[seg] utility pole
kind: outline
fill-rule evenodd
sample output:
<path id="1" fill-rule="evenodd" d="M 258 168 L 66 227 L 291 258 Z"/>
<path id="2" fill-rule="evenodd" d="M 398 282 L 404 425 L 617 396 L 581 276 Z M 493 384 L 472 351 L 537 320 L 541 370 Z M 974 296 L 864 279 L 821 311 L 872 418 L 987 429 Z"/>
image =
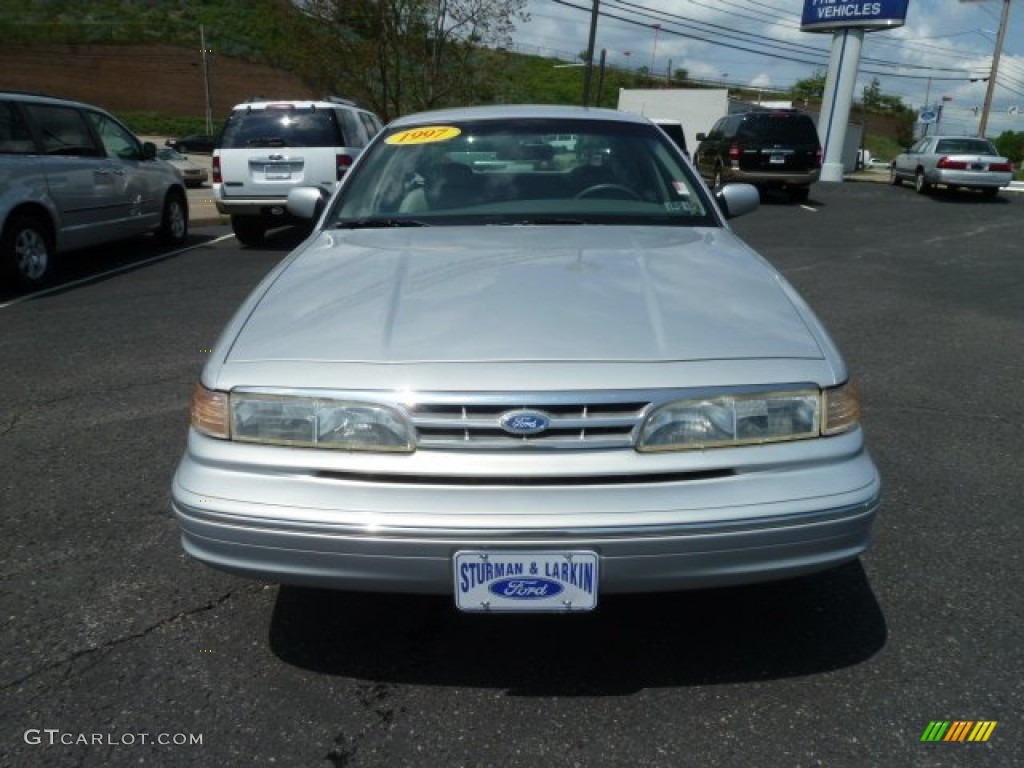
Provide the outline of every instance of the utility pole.
<path id="1" fill-rule="evenodd" d="M 212 113 L 209 74 L 207 56 L 208 52 L 205 41 L 204 27 L 201 23 L 200 28 L 202 63 L 204 83 L 205 97 L 205 111 L 206 133 L 212 135 Z"/>
<path id="2" fill-rule="evenodd" d="M 586 67 L 584 75 L 583 107 L 587 107 L 590 105 L 591 81 L 593 67 L 594 51 L 597 25 L 599 13 L 599 0 L 593 0 L 591 20 L 586 58 Z"/>
<path id="3" fill-rule="evenodd" d="M 606 49 L 602 48 L 601 51 L 597 92 L 594 106 L 601 107 L 604 83 L 606 62 Z"/>
<path id="4" fill-rule="evenodd" d="M 999 64 L 1003 47 L 1010 12 L 1011 0 L 1004 0 L 1002 12 L 994 50 L 992 66 L 987 86 L 985 99 L 979 126 L 979 137 L 985 138 L 989 116 L 991 109 L 997 77 Z"/>

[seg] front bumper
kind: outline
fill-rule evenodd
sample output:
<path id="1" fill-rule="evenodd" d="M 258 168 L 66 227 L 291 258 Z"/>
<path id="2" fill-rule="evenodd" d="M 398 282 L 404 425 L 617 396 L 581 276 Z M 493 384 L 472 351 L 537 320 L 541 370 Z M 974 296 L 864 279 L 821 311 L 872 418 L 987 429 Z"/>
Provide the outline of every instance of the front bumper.
<path id="1" fill-rule="evenodd" d="M 482 483 L 414 474 L 388 477 L 373 473 L 308 471 L 278 463 L 274 470 L 258 470 L 229 458 L 238 451 L 244 460 L 258 451 L 306 455 L 309 451 L 231 444 L 190 433 L 189 447 L 173 482 L 173 509 L 181 526 L 183 546 L 190 555 L 213 567 L 271 582 L 370 591 L 452 594 L 454 553 L 466 549 L 593 550 L 600 558 L 600 593 L 647 592 L 727 585 L 783 578 L 825 569 L 855 558 L 870 545 L 881 482 L 858 433 L 797 444 L 756 447 L 766 454 L 763 468 L 734 474 L 672 474 L 669 479 L 604 482 L 595 475 L 593 484 L 563 483 L 557 478 L 522 486 L 511 478 Z M 798 466 L 786 466 L 785 455 L 827 441 L 830 455 Z M 586 455 L 583 465 L 601 466 L 597 452 Z M 750 449 L 719 449 L 715 456 L 727 464 L 729 451 Z M 536 461 L 536 457 L 508 456 L 510 460 Z"/>

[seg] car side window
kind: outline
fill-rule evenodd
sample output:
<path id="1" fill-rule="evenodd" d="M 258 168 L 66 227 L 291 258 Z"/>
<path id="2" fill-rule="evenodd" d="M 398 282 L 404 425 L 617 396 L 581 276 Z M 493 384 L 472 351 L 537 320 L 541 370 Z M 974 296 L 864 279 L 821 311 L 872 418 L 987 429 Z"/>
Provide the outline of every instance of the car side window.
<path id="1" fill-rule="evenodd" d="M 106 116 L 99 113 L 90 112 L 89 116 L 104 147 L 108 156 L 129 160 L 136 160 L 141 159 L 141 152 L 136 138 L 124 128 Z"/>
<path id="2" fill-rule="evenodd" d="M 13 103 L 7 102 L 0 102 L 0 154 L 33 154 L 37 151 L 29 129 L 22 116 Z"/>
<path id="3" fill-rule="evenodd" d="M 380 131 L 381 127 L 379 123 L 368 113 L 360 112 L 359 117 L 363 124 L 367 136 L 370 140 Z"/>
<path id="4" fill-rule="evenodd" d="M 71 107 L 43 104 L 26 104 L 25 107 L 33 124 L 36 128 L 44 154 L 98 157 L 103 155 L 101 148 L 97 146 L 81 111 Z"/>
<path id="5" fill-rule="evenodd" d="M 341 109 L 336 112 L 341 120 L 344 136 L 343 141 L 345 146 L 354 147 L 362 147 L 367 143 L 359 121 L 356 117 L 353 111 Z"/>
<path id="6" fill-rule="evenodd" d="M 737 117 L 726 118 L 723 124 L 723 138 L 731 139 L 736 136 L 742 121 L 742 117 L 737 116 Z"/>

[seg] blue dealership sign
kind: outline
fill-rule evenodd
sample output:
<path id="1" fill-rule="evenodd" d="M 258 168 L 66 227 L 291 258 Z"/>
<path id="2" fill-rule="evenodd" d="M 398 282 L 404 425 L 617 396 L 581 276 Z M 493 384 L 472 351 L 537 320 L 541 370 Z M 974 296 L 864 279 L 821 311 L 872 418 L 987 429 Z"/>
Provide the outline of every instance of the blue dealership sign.
<path id="1" fill-rule="evenodd" d="M 878 29 L 885 29 L 903 26 L 910 0 L 805 0 L 801 25 L 801 30 L 816 32 L 847 28 Z"/>

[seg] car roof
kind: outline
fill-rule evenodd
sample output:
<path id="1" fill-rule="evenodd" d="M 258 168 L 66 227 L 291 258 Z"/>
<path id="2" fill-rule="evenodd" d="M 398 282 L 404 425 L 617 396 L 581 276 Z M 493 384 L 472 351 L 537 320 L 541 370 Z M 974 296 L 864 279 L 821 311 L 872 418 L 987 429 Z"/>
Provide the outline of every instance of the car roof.
<path id="1" fill-rule="evenodd" d="M 649 124 L 649 118 L 608 108 L 597 108 L 556 105 L 494 105 L 436 110 L 407 115 L 393 121 L 389 127 L 398 127 L 434 122 L 469 120 L 528 119 L 534 118 L 549 119 L 573 119 L 600 120 L 639 124 Z"/>
<path id="2" fill-rule="evenodd" d="M 304 97 L 300 98 L 261 98 L 239 103 L 234 106 L 232 110 L 257 109 L 264 109 L 272 105 L 290 104 L 299 107 L 307 107 L 314 106 L 320 109 L 344 107 L 366 111 L 355 102 L 344 99 L 322 99 Z"/>
<path id="3" fill-rule="evenodd" d="M 50 95 L 38 92 L 13 90 L 0 90 L 0 98 L 12 98 L 22 102 L 46 104 L 58 104 L 68 106 L 68 105 L 102 111 L 103 110 L 93 105 L 73 99 L 55 96 Z"/>
<path id="4" fill-rule="evenodd" d="M 798 109 L 792 108 L 759 108 L 741 112 L 736 114 L 742 117 L 765 116 L 777 116 L 781 115 L 794 116 L 803 116 L 808 114 Z"/>

